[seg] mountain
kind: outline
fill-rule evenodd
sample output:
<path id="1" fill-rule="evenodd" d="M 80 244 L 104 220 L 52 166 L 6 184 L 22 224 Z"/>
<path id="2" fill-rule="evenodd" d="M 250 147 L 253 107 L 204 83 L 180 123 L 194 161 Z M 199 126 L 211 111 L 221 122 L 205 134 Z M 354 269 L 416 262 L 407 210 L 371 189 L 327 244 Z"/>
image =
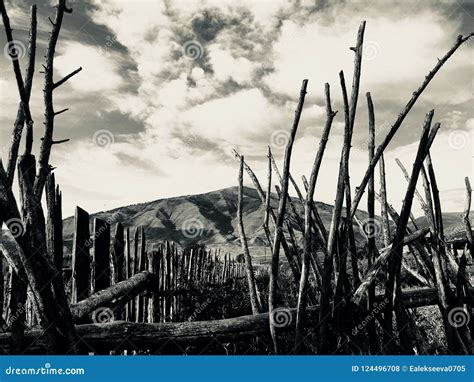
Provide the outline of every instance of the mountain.
<path id="1" fill-rule="evenodd" d="M 224 252 L 237 254 L 241 252 L 237 223 L 237 187 L 231 187 L 211 192 L 197 195 L 189 195 L 163 199 L 122 207 L 107 211 L 91 214 L 90 227 L 92 233 L 93 218 L 97 217 L 111 221 L 112 225 L 119 222 L 133 231 L 135 227 L 142 226 L 145 231 L 149 248 L 155 244 L 166 240 L 175 242 L 183 248 L 192 244 L 200 244 L 205 245 L 209 248 L 217 248 Z M 251 253 L 260 262 L 270 259 L 270 253 L 262 225 L 264 213 L 264 209 L 256 191 L 252 188 L 244 187 L 243 218 L 246 233 Z M 459 213 L 444 213 L 443 217 L 446 236 L 465 229 Z M 64 219 L 64 242 L 67 252 L 71 253 L 74 225 L 74 216 Z M 330 225 L 333 207 L 324 203 L 316 202 L 319 213 L 327 229 Z M 296 220 L 291 213 L 291 207 L 287 204 L 291 225 L 294 230 L 298 243 L 300 243 L 301 233 Z M 358 247 L 364 246 L 366 241 L 358 225 L 354 222 L 353 226 Z M 291 198 L 299 214 L 303 217 L 303 210 L 301 204 L 297 198 Z M 358 220 L 362 222 L 368 218 L 367 212 L 358 210 L 356 214 Z M 272 193 L 271 204 L 276 212 L 278 205 L 278 197 Z M 422 217 L 417 219 L 417 224 L 420 228 L 426 226 L 426 219 Z M 10 235 L 3 235 L 1 242 L 12 242 Z M 380 225 L 380 221 L 377 216 L 376 230 Z M 378 234 L 377 239 L 382 235 Z"/>
<path id="2" fill-rule="evenodd" d="M 92 221 L 94 217 L 120 222 L 126 227 L 135 227 L 142 226 L 146 232 L 147 241 L 150 245 L 167 240 L 176 242 L 183 247 L 196 243 L 205 245 L 210 248 L 219 248 L 224 251 L 236 254 L 241 252 L 237 222 L 237 187 L 232 187 L 197 195 L 189 195 L 157 200 L 149 202 L 119 208 L 91 215 L 91 233 L 92 231 Z M 249 245 L 253 251 L 252 255 L 265 255 L 266 238 L 262 225 L 264 214 L 264 207 L 261 202 L 256 191 L 252 188 L 245 187 L 243 193 L 243 221 Z M 317 208 L 325 226 L 329 229 L 333 206 L 324 203 L 316 202 Z M 74 225 L 74 218 L 70 217 L 64 220 L 64 237 L 66 246 L 71 248 Z M 290 221 L 297 237 L 301 236 L 300 230 L 295 218 L 291 214 Z M 291 198 L 300 216 L 304 216 L 300 201 L 295 198 Z M 271 204 L 276 211 L 278 204 L 277 196 L 272 193 Z M 367 218 L 367 212 L 358 211 L 357 216 L 361 221 Z M 356 236 L 359 240 L 363 240 L 360 234 L 359 228 L 355 225 Z M 287 204 L 287 212 L 292 210 Z"/>

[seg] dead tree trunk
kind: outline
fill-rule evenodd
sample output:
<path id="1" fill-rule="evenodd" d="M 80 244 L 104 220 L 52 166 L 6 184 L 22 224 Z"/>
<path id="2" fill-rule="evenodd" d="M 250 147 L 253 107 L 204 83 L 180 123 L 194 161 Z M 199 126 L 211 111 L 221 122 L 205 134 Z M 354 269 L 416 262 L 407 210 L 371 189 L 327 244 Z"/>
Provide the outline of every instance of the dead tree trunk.
<path id="1" fill-rule="evenodd" d="M 45 132 L 42 140 L 40 153 L 38 161 L 38 172 L 35 180 L 34 189 L 35 194 L 40 200 L 47 177 L 50 170 L 49 165 L 49 161 L 51 150 L 53 145 L 68 141 L 69 140 L 53 140 L 54 122 L 54 117 L 67 109 L 55 113 L 53 105 L 53 91 L 74 75 L 81 71 L 82 67 L 55 83 L 53 80 L 54 68 L 54 58 L 58 39 L 62 24 L 64 13 L 72 13 L 72 10 L 66 6 L 66 0 L 59 0 L 56 9 L 56 14 L 52 29 L 48 45 L 46 56 L 46 64 L 44 67 L 45 82 L 43 92 L 44 96 L 45 116 Z"/>
<path id="2" fill-rule="evenodd" d="M 30 30 L 29 34 L 28 57 L 28 64 L 26 72 L 25 87 L 25 95 L 28 102 L 30 98 L 33 81 L 33 77 L 35 69 L 36 47 L 37 23 L 37 9 L 36 5 L 32 5 L 31 10 Z M 13 183 L 15 171 L 22 134 L 25 122 L 25 113 L 23 109 L 23 104 L 20 102 L 17 113 L 17 116 L 14 125 L 14 129 L 12 135 L 12 139 L 9 152 L 9 158 L 7 168 L 7 175 L 11 185 Z"/>

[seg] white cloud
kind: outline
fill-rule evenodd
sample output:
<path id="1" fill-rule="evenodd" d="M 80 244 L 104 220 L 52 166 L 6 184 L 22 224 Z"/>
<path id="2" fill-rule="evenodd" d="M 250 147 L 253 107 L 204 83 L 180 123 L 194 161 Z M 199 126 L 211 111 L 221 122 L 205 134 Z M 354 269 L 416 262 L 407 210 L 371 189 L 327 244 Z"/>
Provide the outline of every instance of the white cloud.
<path id="1" fill-rule="evenodd" d="M 68 42 L 61 50 L 61 54 L 55 58 L 55 67 L 59 75 L 65 76 L 78 68 L 78 63 L 81 63 L 83 70 L 78 74 L 69 80 L 68 83 L 73 89 L 82 92 L 98 92 L 108 90 L 115 90 L 119 88 L 122 83 L 122 79 L 118 71 L 114 60 L 99 51 L 91 46 L 76 42 Z"/>
<path id="2" fill-rule="evenodd" d="M 451 47 L 458 24 L 456 20 L 443 18 L 434 10 L 427 9 L 408 16 L 390 11 L 390 18 L 383 12 L 357 12 L 350 2 L 344 6 L 333 6 L 327 15 L 324 10 L 308 16 L 307 10 L 287 12 L 295 6 L 291 1 L 174 1 L 169 3 L 152 1 L 142 3 L 138 8 L 134 2 L 95 1 L 94 20 L 110 28 L 137 66 L 138 94 L 120 94 L 116 92 L 109 96 L 120 110 L 143 122 L 146 132 L 129 138 L 127 144 L 117 144 L 110 150 L 77 146 L 62 153 L 60 171 L 65 183 L 86 185 L 91 188 L 106 184 L 111 194 L 95 200 L 88 198 L 91 211 L 105 204 L 110 207 L 168 196 L 206 191 L 235 184 L 236 167 L 215 158 L 236 145 L 246 156 L 263 156 L 274 131 L 289 131 L 302 78 L 309 78 L 310 88 L 294 150 L 292 172 L 296 179 L 310 171 L 319 140 L 318 133 L 325 120 L 325 108 L 313 102 L 321 98 L 324 82 L 332 84 L 333 107 L 340 102 L 338 71 L 344 68 L 348 89 L 352 78 L 353 52 L 348 49 L 355 44 L 357 30 L 362 14 L 367 15 L 365 58 L 363 65 L 361 95 L 369 89 L 382 99 L 404 104 L 412 89 L 433 66 L 439 56 Z M 248 27 L 245 37 L 228 25 L 208 44 L 203 44 L 205 63 L 184 57 L 181 44 L 184 37 L 195 39 L 191 21 L 206 7 L 216 8 L 228 16 L 238 14 L 238 7 L 248 8 L 256 22 Z M 71 80 L 71 86 L 82 91 L 97 88 L 116 89 L 120 84 L 113 57 L 95 57 L 87 47 L 76 44 L 74 49 L 66 49 L 57 65 L 63 75 L 75 69 L 75 62 L 96 63 L 97 71 L 88 76 L 86 68 L 79 78 Z M 451 189 L 460 187 L 465 175 L 453 170 L 469 160 L 465 150 L 455 150 L 449 146 L 449 133 L 441 131 L 432 150 L 443 198 Z M 332 129 L 317 189 L 317 199 L 331 203 L 334 199 L 342 136 L 342 108 Z M 407 184 L 393 160 L 399 156 L 409 169 L 416 152 L 417 143 L 393 149 L 386 154 L 390 201 L 399 209 Z M 450 89 L 447 83 L 463 76 L 455 71 L 469 63 L 468 50 L 459 51 L 429 89 L 428 98 L 445 103 L 465 101 L 470 96 L 457 91 L 451 97 L 440 97 Z M 122 153 L 156 165 L 166 173 L 151 174 L 145 170 L 126 171 L 114 154 Z M 367 151 L 354 146 L 351 156 L 351 176 L 353 188 L 357 186 L 367 167 Z M 218 147 L 199 150 L 178 138 L 194 134 Z M 265 178 L 266 164 L 256 159 L 252 166 L 261 178 Z M 255 75 L 262 66 L 275 68 L 260 81 Z M 234 89 L 222 88 L 230 78 L 238 84 Z M 447 209 L 458 208 L 461 202 L 446 201 Z M 276 30 L 281 12 L 287 13 L 280 30 Z M 290 97 L 277 100 L 267 90 Z M 465 131 L 464 115 L 455 122 Z M 92 55 L 90 59 L 78 58 L 78 51 Z M 383 112 L 396 115 L 398 109 Z"/>
<path id="3" fill-rule="evenodd" d="M 456 19 L 444 19 L 438 13 L 427 10 L 419 14 L 388 18 L 380 14 L 367 17 L 364 41 L 364 51 L 361 82 L 363 89 L 372 90 L 376 87 L 384 87 L 392 84 L 409 83 L 414 80 L 420 82 L 436 62 L 436 57 L 441 57 L 454 43 L 458 23 Z M 338 8 L 337 18 L 329 24 L 318 21 L 301 23 L 291 20 L 285 20 L 277 40 L 273 46 L 273 64 L 276 71 L 267 76 L 266 83 L 276 90 L 286 94 L 292 94 L 294 85 L 303 77 L 310 79 L 313 87 L 320 89 L 327 80 L 334 85 L 339 83 L 338 73 L 340 69 L 344 70 L 347 84 L 351 80 L 354 54 L 349 48 L 355 45 L 360 19 L 353 14 L 350 7 Z M 467 50 L 460 50 L 453 59 L 457 65 L 469 65 L 472 59 Z"/>
<path id="4" fill-rule="evenodd" d="M 244 57 L 233 57 L 229 51 L 224 50 L 216 44 L 214 44 L 209 47 L 210 62 L 214 71 L 214 77 L 218 80 L 223 82 L 229 79 L 232 79 L 238 83 L 246 84 L 252 79 L 252 74 L 255 69 L 255 64 L 254 64 Z"/>
<path id="5" fill-rule="evenodd" d="M 216 99 L 194 107 L 185 112 L 184 117 L 184 122 L 191 127 L 192 125 L 196 132 L 210 138 L 216 137 L 234 142 L 247 139 L 261 135 L 272 130 L 272 127 L 279 123 L 285 118 L 279 109 L 274 106 L 267 100 L 259 89 L 250 89 L 241 91 L 225 98 Z"/>

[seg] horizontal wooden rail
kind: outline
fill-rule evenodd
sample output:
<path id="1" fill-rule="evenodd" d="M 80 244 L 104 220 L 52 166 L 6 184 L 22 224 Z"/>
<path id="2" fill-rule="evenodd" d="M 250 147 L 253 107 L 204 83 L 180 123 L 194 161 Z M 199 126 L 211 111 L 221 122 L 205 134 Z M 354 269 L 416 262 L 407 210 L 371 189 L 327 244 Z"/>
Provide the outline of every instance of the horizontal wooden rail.
<path id="1" fill-rule="evenodd" d="M 71 306 L 71 312 L 75 321 L 86 316 L 91 313 L 96 309 L 100 307 L 109 306 L 116 299 L 125 297 L 127 302 L 143 291 L 148 289 L 152 284 L 154 278 L 153 274 L 147 271 L 143 271 L 133 276 L 126 280 L 122 281 L 96 293 L 85 299 Z"/>
<path id="2" fill-rule="evenodd" d="M 180 346 L 206 344 L 215 339 L 221 342 L 239 341 L 258 336 L 267 335 L 269 331 L 269 313 L 264 313 L 256 315 L 251 315 L 212 321 L 153 323 L 136 323 L 119 321 L 103 324 L 97 324 L 75 325 L 79 337 L 78 346 L 82 353 L 94 352 L 99 353 L 109 353 L 110 351 L 124 349 L 135 350 L 158 349 L 169 344 Z M 408 308 L 414 308 L 438 304 L 437 292 L 435 288 L 422 288 L 414 290 L 405 290 L 402 294 L 403 304 Z M 40 354 L 46 351 L 45 342 L 41 331 L 36 329 L 25 332 L 27 347 L 26 354 Z M 276 322 L 282 323 L 277 330 L 284 331 L 293 330 L 296 317 L 296 309 L 283 309 L 274 315 Z M 9 333 L 1 333 L 0 338 L 0 353 L 10 354 L 11 342 L 11 337 Z M 319 306 L 312 306 L 307 309 L 306 316 L 306 322 L 310 326 L 316 322 L 319 314 Z M 384 295 L 378 295 L 375 301 L 382 302 Z M 474 294 L 474 288 L 470 289 Z"/>

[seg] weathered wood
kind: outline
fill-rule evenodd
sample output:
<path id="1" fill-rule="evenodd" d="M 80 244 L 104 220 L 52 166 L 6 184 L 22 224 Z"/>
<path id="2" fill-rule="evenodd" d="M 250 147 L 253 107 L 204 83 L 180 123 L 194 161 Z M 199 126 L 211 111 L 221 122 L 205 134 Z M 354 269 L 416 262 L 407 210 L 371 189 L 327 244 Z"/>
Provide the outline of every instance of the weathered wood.
<path id="1" fill-rule="evenodd" d="M 28 65 L 26 70 L 25 85 L 25 95 L 29 103 L 32 87 L 35 68 L 36 46 L 37 24 L 37 5 L 32 5 L 31 10 L 30 29 L 29 33 L 28 56 Z M 11 184 L 13 183 L 15 171 L 22 134 L 25 122 L 25 114 L 23 108 L 23 104 L 20 102 L 18 109 L 13 131 L 9 152 L 8 164 L 6 169 L 8 178 Z"/>
<path id="2" fill-rule="evenodd" d="M 470 261 L 472 261 L 474 254 L 474 244 L 470 219 L 469 215 L 471 206 L 472 190 L 469 179 L 468 177 L 465 177 L 466 193 L 466 199 L 464 211 L 463 216 L 463 221 L 465 225 L 467 242 L 468 242 L 468 256 Z"/>
<path id="3" fill-rule="evenodd" d="M 57 271 L 53 263 L 49 258 L 46 247 L 45 219 L 41 204 L 41 196 L 46 176 L 51 172 L 47 162 L 44 168 L 44 180 L 40 188 L 40 192 L 35 192 L 34 182 L 36 161 L 31 154 L 33 139 L 33 125 L 24 83 L 19 65 L 18 54 L 15 48 L 8 16 L 3 1 L 0 1 L 0 8 L 4 25 L 18 89 L 27 126 L 25 149 L 25 153 L 20 159 L 18 167 L 19 171 L 20 193 L 24 226 L 24 232 L 14 237 L 21 249 L 19 256 L 24 267 L 40 319 L 40 323 L 48 338 L 49 351 L 58 353 L 75 352 L 75 331 L 68 303 L 64 289 L 62 274 Z M 2 199 L 6 204 L 1 205 L 1 218 L 8 216 L 20 221 L 19 211 L 14 197 L 11 191 L 7 191 Z M 11 184 L 2 166 L 0 166 L 0 182 L 5 186 Z M 65 1 L 61 0 L 57 12 L 65 6 Z"/>
<path id="4" fill-rule="evenodd" d="M 406 233 L 406 228 L 410 214 L 415 190 L 418 179 L 424 159 L 427 154 L 439 128 L 439 124 L 437 124 L 430 130 L 434 109 L 427 114 L 424 122 L 422 135 L 420 141 L 417 153 L 413 166 L 412 172 L 403 203 L 402 209 L 398 221 L 397 228 L 390 253 L 388 267 L 388 276 L 385 288 L 385 295 L 388 302 L 384 310 L 384 345 L 388 345 L 390 349 L 394 350 L 396 344 L 393 340 L 392 310 L 395 308 L 397 315 L 397 321 L 401 345 L 406 355 L 412 352 L 411 339 L 406 334 L 407 326 L 400 312 L 402 309 L 397 298 L 401 289 L 400 280 L 400 275 L 403 252 L 403 239 Z"/>
<path id="5" fill-rule="evenodd" d="M 464 37 L 460 35 L 458 37 L 452 48 L 440 59 L 438 59 L 436 64 L 432 70 L 427 74 L 419 88 L 412 93 L 412 97 L 401 111 L 387 135 L 379 146 L 378 146 L 373 159 L 366 172 L 357 190 L 352 203 L 351 212 L 352 217 L 355 214 L 371 174 L 382 154 L 402 124 L 404 120 L 421 94 L 436 74 L 446 62 L 462 44 L 471 38 L 474 34 L 474 32 Z"/>
<path id="6" fill-rule="evenodd" d="M 248 164 L 244 161 L 244 167 L 250 178 L 258 194 L 262 204 L 264 204 L 266 200 L 266 195 L 261 186 L 255 174 Z M 281 245 L 289 264 L 292 260 L 292 253 L 283 234 L 281 237 Z M 274 226 L 276 227 L 276 214 L 270 206 L 269 212 Z M 294 269 L 292 267 L 292 273 L 294 278 L 297 283 L 300 278 L 300 274 L 294 273 Z M 240 154 L 236 150 L 232 150 L 236 158 L 236 159 L 240 160 Z M 270 237 L 269 229 L 265 230 L 267 236 Z M 270 246 L 272 252 L 273 254 L 273 245 Z"/>
<path id="7" fill-rule="evenodd" d="M 297 350 L 301 341 L 300 334 L 300 329 L 304 324 L 302 321 L 305 316 L 306 302 L 307 286 L 310 260 L 313 255 L 311 246 L 312 244 L 312 232 L 311 228 L 312 220 L 312 210 L 315 207 L 313 201 L 317 179 L 332 125 L 332 122 L 337 112 L 332 110 L 330 95 L 330 87 L 328 83 L 325 84 L 326 108 L 326 122 L 312 168 L 304 207 L 305 219 L 304 244 L 303 263 L 299 287 L 299 291 L 297 307 L 297 313 L 296 330 L 295 345 Z M 315 266 L 315 272 L 319 271 Z M 324 241 L 328 240 L 325 236 Z"/>
<path id="8" fill-rule="evenodd" d="M 238 227 L 241 245 L 244 256 L 246 269 L 246 274 L 250 300 L 253 314 L 258 314 L 260 311 L 260 307 L 258 302 L 257 295 L 254 271 L 253 272 L 252 259 L 249 250 L 243 222 L 243 215 L 242 211 L 243 205 L 243 181 L 244 159 L 242 155 L 240 162 L 238 181 L 238 194 L 237 209 Z"/>
<path id="9" fill-rule="evenodd" d="M 46 227 L 46 242 L 49 255 L 58 271 L 62 271 L 63 265 L 63 248 L 62 225 L 62 216 L 61 195 L 58 187 L 56 187 L 54 174 L 50 173 L 47 178 L 46 187 L 47 216 Z"/>
<path id="10" fill-rule="evenodd" d="M 115 225 L 115 231 L 112 246 L 112 251 L 113 273 L 112 282 L 117 283 L 127 279 L 126 276 L 126 268 L 124 252 L 125 248 L 124 237 L 124 227 L 120 222 Z M 116 313 L 119 319 L 124 319 L 124 312 L 120 310 Z"/>
<path id="11" fill-rule="evenodd" d="M 143 271 L 126 280 L 121 281 L 105 289 L 98 291 L 87 298 L 71 306 L 71 311 L 76 322 L 78 322 L 99 307 L 109 306 L 116 299 L 124 296 L 128 299 L 131 299 L 144 290 L 153 288 L 151 283 L 154 279 L 154 275 L 147 271 Z"/>
<path id="12" fill-rule="evenodd" d="M 18 90 L 24 115 L 25 117 L 27 127 L 26 138 L 25 153 L 30 155 L 33 142 L 33 122 L 29 105 L 29 99 L 21 71 L 20 62 L 18 55 L 19 52 L 12 34 L 12 30 L 6 8 L 3 0 L 0 0 L 0 12 L 2 15 L 2 19 L 6 35 L 8 46 L 8 52 L 12 63 Z"/>
<path id="13" fill-rule="evenodd" d="M 30 154 L 25 154 L 19 159 L 18 173 L 22 203 L 22 210 L 24 218 L 24 234 L 14 238 L 22 249 L 21 253 L 24 257 L 22 261 L 31 288 L 41 325 L 47 333 L 51 352 L 60 353 L 75 352 L 76 335 L 68 302 L 64 287 L 62 272 L 58 271 L 48 255 L 46 247 L 45 222 L 44 215 L 40 201 L 33 191 L 33 184 L 35 164 L 34 157 Z"/>
<path id="14" fill-rule="evenodd" d="M 276 294 L 278 273 L 280 248 L 283 234 L 282 230 L 284 218 L 286 210 L 286 205 L 288 190 L 288 177 L 290 170 L 291 157 L 293 145 L 295 138 L 304 103 L 308 80 L 304 80 L 300 92 L 300 96 L 295 115 L 294 121 L 291 129 L 290 134 L 285 151 L 281 184 L 283 197 L 280 199 L 276 221 L 272 257 L 272 262 L 270 274 L 268 303 L 269 307 L 269 312 L 273 312 L 277 308 L 276 303 Z M 275 353 L 278 353 L 278 348 L 274 318 L 274 314 L 270 314 L 270 332 L 272 337 Z"/>
<path id="15" fill-rule="evenodd" d="M 115 225 L 115 231 L 112 246 L 112 258 L 114 266 L 114 273 L 113 282 L 119 282 L 127 279 L 125 263 L 125 258 L 124 254 L 125 250 L 124 233 L 124 227 L 120 222 Z"/>
<path id="16" fill-rule="evenodd" d="M 41 146 L 38 161 L 38 170 L 34 186 L 34 191 L 36 196 L 41 199 L 42 194 L 46 178 L 49 172 L 49 160 L 53 144 L 56 143 L 53 139 L 55 113 L 53 99 L 53 91 L 57 85 L 53 82 L 54 70 L 54 59 L 57 43 L 62 25 L 64 13 L 71 13 L 72 9 L 67 7 L 66 0 L 58 0 L 55 17 L 52 28 L 45 57 L 44 74 L 43 100 L 44 102 L 45 129 L 43 138 L 41 142 Z"/>
<path id="17" fill-rule="evenodd" d="M 330 309 L 330 302 L 332 295 L 332 280 L 334 255 L 344 198 L 350 196 L 344 192 L 346 187 L 350 190 L 348 180 L 349 169 L 348 169 L 352 135 L 351 110 L 348 101 L 343 70 L 339 74 L 343 98 L 345 122 L 344 137 L 344 141 L 341 155 L 337 185 L 336 195 L 328 237 L 323 269 L 321 295 L 320 303 L 321 307 L 320 312 L 320 324 L 319 328 L 320 340 L 319 350 L 321 354 L 325 354 L 329 352 L 331 347 L 329 336 L 330 333 L 329 324 L 331 314 Z M 356 67 L 360 65 L 360 60 L 359 53 L 362 54 L 362 47 L 365 22 L 363 22 L 359 29 L 356 51 L 355 73 L 361 70 Z M 355 77 L 354 81 L 358 81 Z"/>
<path id="18" fill-rule="evenodd" d="M 381 215 L 382 223 L 383 243 L 385 247 L 389 245 L 391 241 L 391 232 L 387 209 L 387 192 L 385 170 L 385 165 L 384 156 L 383 153 L 380 157 L 379 166 L 380 188 L 380 193 Z"/>
<path id="19" fill-rule="evenodd" d="M 435 174 L 429 151 L 428 152 L 426 158 L 427 165 L 433 199 L 436 227 L 435 240 L 437 241 L 434 246 L 432 253 L 432 257 L 435 273 L 435 281 L 438 292 L 439 300 L 439 307 L 443 320 L 447 343 L 451 352 L 455 352 L 458 346 L 456 335 L 454 328 L 449 321 L 448 316 L 448 298 L 446 293 L 449 286 L 446 281 L 446 278 L 442 267 L 440 255 L 441 256 L 446 259 L 446 252 L 444 236 L 443 220 L 440 200 L 436 177 Z"/>
<path id="20" fill-rule="evenodd" d="M 100 324 L 77 325 L 76 329 L 79 336 L 84 340 L 79 342 L 87 344 L 82 351 L 88 353 L 91 348 L 98 352 L 109 353 L 110 349 L 122 348 L 155 349 L 160 348 L 171 340 L 181 345 L 189 344 L 196 345 L 201 344 L 205 346 L 213 339 L 223 342 L 239 341 L 268 333 L 269 313 L 262 313 L 257 315 L 253 315 L 221 320 L 172 323 L 130 323 L 117 321 L 112 323 Z M 434 305 L 438 303 L 436 288 L 423 288 L 421 289 L 404 291 L 400 297 L 404 306 L 410 308 Z M 40 330 L 26 331 L 27 352 L 34 354 L 44 352 L 45 344 Z M 296 319 L 296 309 L 288 309 L 284 314 L 288 314 L 287 325 L 280 327 L 279 331 L 286 331 L 293 330 Z M 0 338 L 0 353 L 10 354 L 11 338 L 9 333 L 1 333 Z M 315 324 L 319 315 L 319 306 L 311 306 L 307 308 L 306 322 Z M 380 303 L 384 300 L 384 295 L 376 295 L 376 302 Z"/>
<path id="21" fill-rule="evenodd" d="M 143 226 L 137 227 L 139 237 L 139 241 L 137 243 L 137 255 L 136 272 L 138 273 L 146 269 L 146 238 Z M 145 298 L 142 294 L 136 295 L 136 322 L 144 322 L 145 315 Z"/>
<path id="22" fill-rule="evenodd" d="M 417 189 L 415 187 L 415 195 L 418 200 L 421 207 L 424 213 L 429 225 L 434 227 L 434 222 L 431 215 L 427 204 Z M 395 160 L 397 164 L 401 170 L 407 182 L 408 182 L 410 178 L 408 173 L 402 162 L 397 158 Z M 424 167 L 422 167 L 422 173 Z"/>
<path id="23" fill-rule="evenodd" d="M 375 113 L 371 93 L 367 91 L 366 95 L 368 108 L 369 128 L 368 151 L 368 158 L 370 164 L 374 156 L 375 148 Z M 375 178 L 374 169 L 372 169 L 368 183 L 367 206 L 368 216 L 370 224 L 375 224 Z M 376 330 L 375 321 L 373 320 L 368 323 L 367 330 L 369 338 L 369 343 L 371 354 L 377 354 L 380 350 Z M 376 242 L 375 240 L 376 232 L 369 232 L 367 240 L 368 245 L 367 250 L 367 257 L 369 266 L 375 261 L 376 253 Z M 375 283 L 372 283 L 368 291 L 368 312 L 372 312 L 375 295 Z M 346 207 L 350 212 L 350 203 Z"/>
<path id="24" fill-rule="evenodd" d="M 12 354 L 21 354 L 25 348 L 25 342 L 24 333 L 26 326 L 27 291 L 28 287 L 28 282 L 25 270 L 22 266 L 18 272 L 12 272 L 9 285 L 8 286 L 10 291 L 9 308 L 9 316 L 7 322 L 12 338 Z"/>
<path id="25" fill-rule="evenodd" d="M 79 207 L 76 207 L 75 213 L 72 258 L 72 291 L 71 302 L 76 303 L 88 297 L 90 293 L 90 283 L 91 263 L 90 248 L 91 244 L 89 226 L 89 215 L 86 211 Z"/>
<path id="26" fill-rule="evenodd" d="M 368 269 L 364 278 L 357 289 L 353 294 L 352 299 L 353 302 L 360 305 L 363 298 L 368 288 L 373 282 L 375 278 L 382 268 L 382 267 L 386 262 L 390 255 L 392 244 L 380 250 L 379 255 L 376 259 L 372 266 Z M 406 236 L 403 239 L 403 245 L 407 245 L 416 240 L 426 235 L 430 232 L 428 228 L 427 228 L 416 231 L 416 232 Z"/>
<path id="27" fill-rule="evenodd" d="M 94 229 L 93 227 L 94 235 L 93 259 L 94 271 L 93 284 L 92 291 L 95 292 L 108 288 L 111 284 L 110 257 L 110 224 L 106 221 L 98 218 L 94 218 Z"/>
<path id="28" fill-rule="evenodd" d="M 56 185 L 55 194 L 54 221 L 55 219 L 54 230 L 54 248 L 53 259 L 55 266 L 58 271 L 62 271 L 63 269 L 64 250 L 63 243 L 63 227 L 62 204 L 62 193 L 60 190 L 58 185 Z"/>
<path id="29" fill-rule="evenodd" d="M 289 205 L 293 216 L 295 220 L 300 231 L 304 234 L 304 225 L 302 220 L 290 195 L 288 194 L 287 196 L 288 200 L 287 202 Z M 271 149 L 272 148 L 268 147 L 269 151 L 269 154 L 274 172 L 276 175 L 278 182 L 278 184 L 281 184 L 282 180 L 282 178 L 275 160 L 274 157 L 271 152 Z M 289 173 L 288 178 L 289 180 L 290 175 Z"/>
<path id="30" fill-rule="evenodd" d="M 132 276 L 130 268 L 130 230 L 128 227 L 125 229 L 124 236 L 124 265 L 125 279 L 129 279 Z M 132 300 L 126 304 L 125 309 L 125 320 L 129 322 L 131 315 Z"/>

